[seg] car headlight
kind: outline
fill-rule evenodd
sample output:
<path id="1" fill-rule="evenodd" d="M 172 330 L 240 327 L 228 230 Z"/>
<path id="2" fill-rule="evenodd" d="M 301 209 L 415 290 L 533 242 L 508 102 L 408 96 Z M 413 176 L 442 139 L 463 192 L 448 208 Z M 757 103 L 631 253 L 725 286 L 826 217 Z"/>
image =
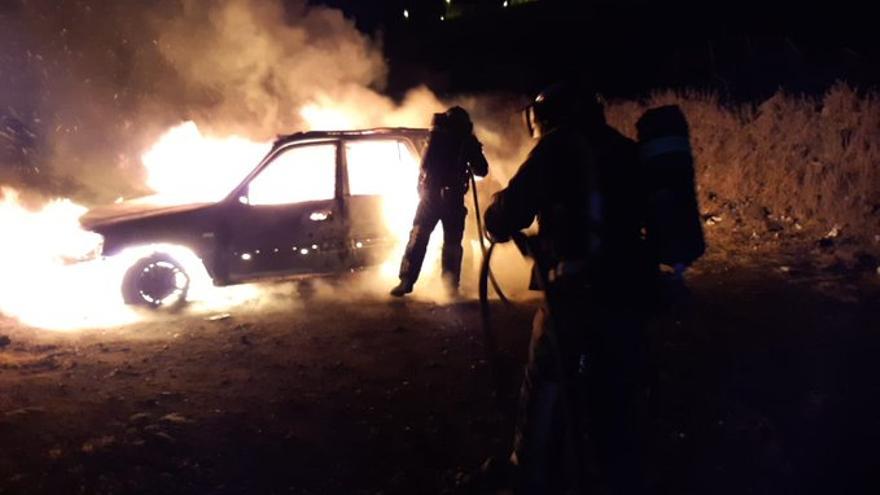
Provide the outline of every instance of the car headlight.
<path id="1" fill-rule="evenodd" d="M 60 256 L 61 261 L 65 264 L 69 264 L 93 261 L 99 259 L 103 253 L 104 243 L 104 238 L 99 234 L 92 232 L 83 232 L 82 236 L 65 246 L 64 252 Z"/>

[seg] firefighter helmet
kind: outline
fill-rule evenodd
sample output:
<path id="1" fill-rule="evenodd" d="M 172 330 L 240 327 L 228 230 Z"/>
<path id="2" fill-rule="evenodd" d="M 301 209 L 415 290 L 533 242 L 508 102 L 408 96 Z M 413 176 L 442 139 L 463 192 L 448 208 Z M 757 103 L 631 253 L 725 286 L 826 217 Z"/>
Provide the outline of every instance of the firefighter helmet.
<path id="1" fill-rule="evenodd" d="M 589 125 L 595 122 L 604 122 L 604 110 L 595 91 L 574 85 L 570 83 L 557 83 L 544 89 L 537 96 L 525 109 L 525 121 L 530 134 L 537 137 L 563 125 L 573 125 L 580 126 Z"/>
<path id="2" fill-rule="evenodd" d="M 453 106 L 446 111 L 447 122 L 451 130 L 463 134 L 471 134 L 473 131 L 473 124 L 467 111 L 459 106 Z"/>

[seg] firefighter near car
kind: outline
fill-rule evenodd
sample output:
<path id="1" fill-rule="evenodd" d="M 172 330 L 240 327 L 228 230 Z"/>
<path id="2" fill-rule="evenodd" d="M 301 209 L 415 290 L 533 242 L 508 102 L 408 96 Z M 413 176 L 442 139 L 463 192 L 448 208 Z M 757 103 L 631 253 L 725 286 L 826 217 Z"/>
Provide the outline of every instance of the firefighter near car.
<path id="1" fill-rule="evenodd" d="M 524 112 L 530 131 L 539 140 L 506 188 L 496 194 L 485 215 L 486 228 L 493 241 L 502 242 L 515 238 L 520 249 L 535 261 L 531 288 L 544 291 L 544 301 L 535 318 L 520 398 L 511 464 L 520 493 L 560 493 L 570 489 L 579 492 L 585 485 L 585 447 L 582 432 L 586 432 L 603 477 L 613 493 L 641 493 L 642 482 L 639 450 L 635 430 L 635 401 L 640 363 L 641 334 L 648 299 L 655 286 L 656 261 L 642 235 L 644 198 L 637 144 L 606 124 L 603 109 L 593 92 L 568 83 L 546 88 Z M 537 218 L 539 231 L 535 237 L 527 239 L 519 233 Z"/>
<path id="2" fill-rule="evenodd" d="M 400 283 L 391 290 L 391 295 L 400 297 L 411 292 L 419 276 L 431 233 L 438 222 L 442 223 L 444 236 L 441 259 L 443 281 L 449 295 L 457 293 L 459 285 L 463 250 L 462 241 L 467 213 L 465 198 L 471 174 L 482 177 L 488 174 L 488 164 L 482 152 L 482 146 L 473 133 L 473 125 L 468 114 L 463 108 L 455 106 L 442 113 L 434 114 L 427 149 L 421 163 L 418 187 L 420 199 L 415 215 L 408 243 L 401 262 L 399 274 Z"/>

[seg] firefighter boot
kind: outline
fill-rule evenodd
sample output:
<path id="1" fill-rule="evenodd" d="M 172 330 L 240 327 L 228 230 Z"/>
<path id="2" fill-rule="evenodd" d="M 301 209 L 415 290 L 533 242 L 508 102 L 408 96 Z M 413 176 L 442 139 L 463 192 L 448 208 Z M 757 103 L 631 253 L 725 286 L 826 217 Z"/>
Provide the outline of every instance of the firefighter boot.
<path id="1" fill-rule="evenodd" d="M 409 293 L 413 292 L 413 283 L 410 279 L 406 278 L 401 278 L 400 283 L 396 286 L 390 291 L 390 295 L 397 297 L 402 297 Z"/>
<path id="2" fill-rule="evenodd" d="M 442 253 L 442 275 L 443 285 L 446 295 L 451 298 L 456 298 L 459 294 L 460 276 L 463 252 L 459 238 L 458 244 L 448 243 L 444 243 Z"/>

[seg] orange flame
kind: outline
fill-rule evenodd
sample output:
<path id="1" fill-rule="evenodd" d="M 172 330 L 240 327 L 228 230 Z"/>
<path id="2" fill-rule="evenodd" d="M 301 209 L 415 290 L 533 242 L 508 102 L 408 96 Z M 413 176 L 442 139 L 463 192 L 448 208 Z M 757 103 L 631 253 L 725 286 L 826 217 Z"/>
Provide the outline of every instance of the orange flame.
<path id="1" fill-rule="evenodd" d="M 224 138 L 205 137 L 194 122 L 189 121 L 167 130 L 142 157 L 142 162 L 148 173 L 147 185 L 162 197 L 172 202 L 208 202 L 219 201 L 235 187 L 269 150 L 271 143 L 258 143 L 236 136 Z"/>
<path id="2" fill-rule="evenodd" d="M 26 324 L 64 330 L 90 326 L 121 324 L 134 320 L 135 315 L 122 304 L 115 272 L 112 266 L 98 263 L 71 263 L 76 260 L 87 257 L 99 248 L 101 240 L 99 235 L 81 230 L 78 219 L 87 209 L 68 200 L 53 200 L 37 210 L 29 210 L 20 203 L 18 191 L 3 187 L 0 202 L 0 228 L 5 234 L 0 253 L 0 312 L 17 318 Z"/>

